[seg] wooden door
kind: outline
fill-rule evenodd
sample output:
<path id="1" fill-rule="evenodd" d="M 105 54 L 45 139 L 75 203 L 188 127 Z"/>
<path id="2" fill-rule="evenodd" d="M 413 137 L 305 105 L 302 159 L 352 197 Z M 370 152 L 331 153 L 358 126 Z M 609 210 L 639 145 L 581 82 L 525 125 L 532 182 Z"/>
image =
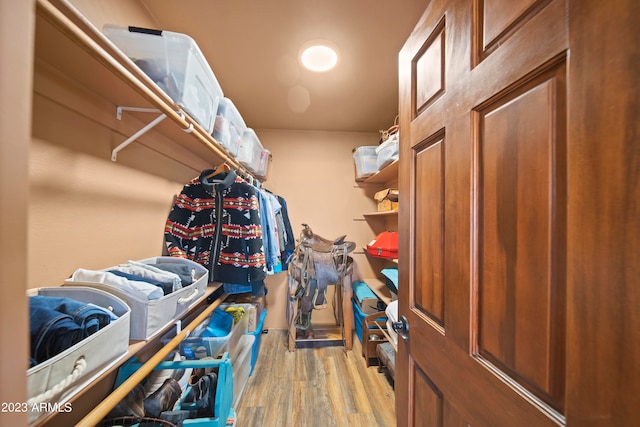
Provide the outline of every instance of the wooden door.
<path id="1" fill-rule="evenodd" d="M 396 377 L 398 426 L 615 426 L 640 425 L 640 184 L 640 49 L 640 3 L 635 0 L 432 0 L 400 54 L 400 276 L 399 313 L 407 318 L 409 339 L 400 341 Z"/>

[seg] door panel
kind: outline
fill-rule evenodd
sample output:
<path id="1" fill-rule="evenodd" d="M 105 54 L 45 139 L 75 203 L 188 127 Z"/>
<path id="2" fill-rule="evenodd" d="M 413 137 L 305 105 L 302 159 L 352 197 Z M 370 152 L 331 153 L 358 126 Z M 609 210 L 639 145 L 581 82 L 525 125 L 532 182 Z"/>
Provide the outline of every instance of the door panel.
<path id="1" fill-rule="evenodd" d="M 420 310 L 424 315 L 428 316 L 441 326 L 444 326 L 443 235 L 443 186 L 444 178 L 442 174 L 443 170 L 444 140 L 436 137 L 436 141 L 423 144 L 415 151 L 415 167 L 416 172 L 415 183 L 416 199 L 420 201 L 416 207 L 415 214 L 415 221 L 417 225 L 415 231 L 416 264 L 422 267 L 416 270 L 416 281 L 423 285 L 415 287 L 415 302 L 416 310 Z"/>
<path id="2" fill-rule="evenodd" d="M 508 376 L 558 410 L 562 412 L 564 387 L 565 274 L 566 206 L 565 122 L 566 114 L 564 56 L 552 64 L 551 68 L 522 83 L 475 110 L 478 160 L 477 171 L 478 312 L 477 337 L 478 353 Z"/>
<path id="3" fill-rule="evenodd" d="M 474 7 L 478 11 L 475 16 L 475 23 L 480 30 L 477 35 L 481 37 L 479 45 L 483 47 L 483 52 L 482 56 L 484 56 L 495 46 L 502 42 L 512 32 L 516 31 L 518 27 L 522 25 L 539 10 L 548 3 L 548 0 L 475 0 Z"/>
<path id="4" fill-rule="evenodd" d="M 399 311 L 409 322 L 409 340 L 399 342 L 396 388 L 398 426 L 468 426 L 637 425 L 640 419 L 637 401 L 640 390 L 640 333 L 639 238 L 640 198 L 639 91 L 640 47 L 640 3 L 623 0 L 432 0 L 399 55 L 400 111 L 400 192 L 410 197 L 400 199 Z"/>
<path id="5" fill-rule="evenodd" d="M 500 7 L 499 2 L 474 3 L 483 9 L 482 22 L 475 21 L 474 6 L 468 1 L 432 2 L 424 23 L 433 25 L 424 34 L 411 60 L 410 109 L 409 137 L 410 157 L 407 179 L 400 182 L 411 189 L 408 224 L 407 234 L 415 236 L 406 249 L 412 256 L 406 278 L 410 288 L 406 301 L 412 339 L 420 343 L 419 348 L 409 347 L 415 372 L 409 375 L 409 400 L 424 401 L 420 377 L 428 377 L 431 388 L 470 425 L 553 425 L 563 422 L 564 358 L 558 351 L 564 337 L 564 282 L 557 283 L 554 275 L 565 267 L 557 264 L 555 242 L 564 238 L 554 233 L 565 228 L 562 212 L 556 216 L 558 204 L 554 197 L 564 194 L 564 164 L 558 170 L 555 160 L 563 157 L 564 132 L 565 86 L 562 50 L 553 31 L 547 35 L 556 41 L 547 43 L 547 49 L 519 57 L 513 53 L 533 45 L 511 29 L 518 28 L 531 35 L 543 30 L 530 27 L 538 25 L 548 30 L 551 17 L 557 29 L 563 29 L 564 15 L 562 4 L 532 15 L 533 2 L 510 3 L 502 10 L 505 15 L 484 15 L 485 6 Z M 474 35 L 472 28 L 489 28 L 506 43 L 496 50 L 483 41 L 481 53 L 470 49 Z M 438 80 L 444 88 L 422 96 L 420 88 L 435 87 Z M 429 54 L 436 45 L 443 50 L 440 55 Z M 423 425 L 416 414 L 408 423 Z M 474 56 L 482 60 L 472 69 Z M 421 64 L 427 58 L 432 61 L 431 67 Z M 542 13 L 546 20 L 532 19 Z"/>

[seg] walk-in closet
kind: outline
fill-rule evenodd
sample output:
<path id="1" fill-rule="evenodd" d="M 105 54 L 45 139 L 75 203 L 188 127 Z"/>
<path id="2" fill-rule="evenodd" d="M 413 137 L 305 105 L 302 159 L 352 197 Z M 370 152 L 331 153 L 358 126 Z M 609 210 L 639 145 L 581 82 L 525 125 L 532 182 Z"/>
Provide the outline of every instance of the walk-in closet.
<path id="1" fill-rule="evenodd" d="M 634 426 L 640 424 L 640 380 L 639 191 L 640 7 L 634 0 L 268 0 L 0 0 L 0 317 L 0 427 L 137 426 L 193 427 L 386 426 Z"/>

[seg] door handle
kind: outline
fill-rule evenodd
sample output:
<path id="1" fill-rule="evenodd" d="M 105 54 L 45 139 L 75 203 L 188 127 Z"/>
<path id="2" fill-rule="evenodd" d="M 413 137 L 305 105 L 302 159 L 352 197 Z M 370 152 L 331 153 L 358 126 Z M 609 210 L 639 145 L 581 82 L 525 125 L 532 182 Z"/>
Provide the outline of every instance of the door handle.
<path id="1" fill-rule="evenodd" d="M 393 322 L 392 325 L 393 330 L 406 341 L 409 339 L 409 324 L 407 318 L 403 315 L 398 322 Z"/>

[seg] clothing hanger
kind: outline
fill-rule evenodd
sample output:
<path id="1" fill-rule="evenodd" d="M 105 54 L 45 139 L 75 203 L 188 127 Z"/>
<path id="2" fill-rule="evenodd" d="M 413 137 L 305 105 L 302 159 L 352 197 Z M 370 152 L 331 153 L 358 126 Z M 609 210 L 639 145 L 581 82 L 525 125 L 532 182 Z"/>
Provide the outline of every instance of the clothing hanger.
<path id="1" fill-rule="evenodd" d="M 225 162 L 223 162 L 223 163 L 217 166 L 217 167 L 211 174 L 207 175 L 207 178 L 211 178 L 219 174 L 224 172 L 227 173 L 231 171 L 231 169 L 229 165 Z"/>

